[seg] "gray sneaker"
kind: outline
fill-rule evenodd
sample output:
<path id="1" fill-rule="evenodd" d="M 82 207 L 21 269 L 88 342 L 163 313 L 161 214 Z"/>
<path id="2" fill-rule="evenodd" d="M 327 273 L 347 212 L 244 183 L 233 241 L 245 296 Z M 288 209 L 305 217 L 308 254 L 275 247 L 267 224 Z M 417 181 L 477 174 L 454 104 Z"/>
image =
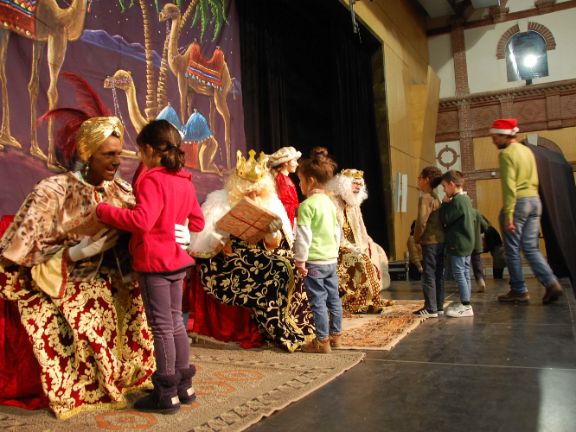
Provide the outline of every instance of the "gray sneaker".
<path id="1" fill-rule="evenodd" d="M 447 309 L 446 314 L 449 317 L 457 318 L 464 317 L 473 317 L 474 315 L 473 310 L 471 305 L 464 305 L 460 303 L 457 303 L 452 305 Z"/>
<path id="2" fill-rule="evenodd" d="M 430 312 L 424 308 L 422 308 L 418 310 L 412 313 L 423 318 L 436 318 L 438 317 L 438 313 L 436 312 Z"/>

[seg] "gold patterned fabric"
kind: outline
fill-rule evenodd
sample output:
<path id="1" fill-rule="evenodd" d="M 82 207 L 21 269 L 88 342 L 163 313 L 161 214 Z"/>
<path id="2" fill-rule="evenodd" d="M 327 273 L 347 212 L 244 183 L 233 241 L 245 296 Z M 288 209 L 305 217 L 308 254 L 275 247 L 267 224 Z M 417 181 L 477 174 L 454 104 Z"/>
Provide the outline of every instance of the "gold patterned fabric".
<path id="1" fill-rule="evenodd" d="M 119 252 L 118 247 L 90 260 L 62 265 L 60 278 L 65 282 L 61 298 L 49 297 L 32 278 L 32 269 L 54 260 L 62 261 L 62 249 L 78 241 L 82 237 L 81 230 L 91 230 L 90 224 L 80 227 L 69 222 L 75 220 L 88 221 L 90 212 L 100 200 L 128 204 L 132 201 L 129 186 L 117 181 L 108 182 L 98 189 L 88 185 L 72 174 L 63 174 L 43 180 L 26 199 L 0 244 L 0 295 L 4 299 L 17 302 L 23 325 L 28 335 L 41 369 L 43 390 L 49 399 L 51 408 L 58 418 L 67 418 L 79 412 L 96 409 L 125 407 L 124 394 L 131 389 L 144 385 L 154 370 L 153 340 L 146 322 L 139 288 L 136 282 L 131 282 L 119 269 L 120 258 L 128 254 Z"/>
<path id="2" fill-rule="evenodd" d="M 95 209 L 100 201 L 105 201 L 117 207 L 132 207 L 135 203 L 130 184 L 120 179 L 104 182 L 102 186 L 95 187 L 86 183 L 75 173 L 66 173 L 47 178 L 37 184 L 21 206 L 12 223 L 0 241 L 0 250 L 3 257 L 15 263 L 29 267 L 45 262 L 64 247 L 75 244 L 85 235 L 93 235 L 104 227 L 96 218 Z M 87 274 L 78 267 L 72 272 L 72 277 L 77 276 L 79 281 Z"/>
<path id="3" fill-rule="evenodd" d="M 266 250 L 261 244 L 252 245 L 231 236 L 232 246 L 232 253 L 228 255 L 221 253 L 210 259 L 197 259 L 203 286 L 205 291 L 223 303 L 250 308 L 262 334 L 277 345 L 292 353 L 308 339 L 312 338 L 314 334 L 313 320 L 302 279 L 295 272 L 292 254 L 288 249 L 288 244 L 284 239 L 280 248 L 270 251 Z"/>
<path id="4" fill-rule="evenodd" d="M 339 281 L 339 289 L 344 310 L 351 313 L 380 313 L 385 305 L 385 301 L 380 298 L 381 281 L 377 273 L 376 268 L 367 254 L 350 247 L 340 246 L 337 270 Z M 344 244 L 354 245 L 354 235 L 348 224 L 344 223 L 343 230 Z"/>

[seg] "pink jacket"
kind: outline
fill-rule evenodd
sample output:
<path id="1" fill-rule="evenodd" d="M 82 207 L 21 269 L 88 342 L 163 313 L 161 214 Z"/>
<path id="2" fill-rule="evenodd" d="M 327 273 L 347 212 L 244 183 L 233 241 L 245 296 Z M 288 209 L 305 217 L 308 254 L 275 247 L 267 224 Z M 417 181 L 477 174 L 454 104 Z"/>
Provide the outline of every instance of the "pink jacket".
<path id="1" fill-rule="evenodd" d="M 105 223 L 118 229 L 132 233 L 130 244 L 130 250 L 133 260 L 133 269 L 140 272 L 162 273 L 180 270 L 194 264 L 193 258 L 175 242 L 175 224 L 184 224 L 187 218 L 189 231 L 198 232 L 204 228 L 204 217 L 197 199 L 195 190 L 190 174 L 183 170 L 173 174 L 162 167 L 156 167 L 142 173 L 135 182 L 136 205 L 132 210 L 114 207 L 106 203 L 98 204 L 97 215 Z"/>

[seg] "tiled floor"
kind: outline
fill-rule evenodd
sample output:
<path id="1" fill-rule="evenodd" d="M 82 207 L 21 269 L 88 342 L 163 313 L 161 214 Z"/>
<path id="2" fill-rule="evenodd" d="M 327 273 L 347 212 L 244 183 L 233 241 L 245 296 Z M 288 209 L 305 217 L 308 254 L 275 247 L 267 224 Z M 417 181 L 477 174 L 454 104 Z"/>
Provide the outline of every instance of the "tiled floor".
<path id="1" fill-rule="evenodd" d="M 368 352 L 365 361 L 324 387 L 251 428 L 249 432 L 328 431 L 383 431 L 404 432 L 431 431 L 576 432 L 576 304 L 573 293 L 565 289 L 565 296 L 557 303 L 547 306 L 540 304 L 544 289 L 533 279 L 528 279 L 532 302 L 528 306 L 497 304 L 496 296 L 507 291 L 505 282 L 489 280 L 486 292 L 473 294 L 474 318 L 448 318 L 428 319 L 389 352 Z M 385 297 L 401 299 L 420 299 L 421 295 L 419 282 L 394 282 Z M 448 301 L 458 299 L 455 288 L 448 288 Z"/>

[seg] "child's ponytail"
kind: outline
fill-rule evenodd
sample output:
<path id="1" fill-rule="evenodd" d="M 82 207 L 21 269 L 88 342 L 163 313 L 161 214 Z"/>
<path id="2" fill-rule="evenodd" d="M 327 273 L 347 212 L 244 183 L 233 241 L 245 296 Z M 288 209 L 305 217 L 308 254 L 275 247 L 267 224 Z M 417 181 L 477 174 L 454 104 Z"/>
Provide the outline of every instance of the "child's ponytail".
<path id="1" fill-rule="evenodd" d="M 138 146 L 142 148 L 147 144 L 153 148 L 155 154 L 159 155 L 161 165 L 171 172 L 176 172 L 180 170 L 184 167 L 185 160 L 184 153 L 180 147 L 182 138 L 178 130 L 170 122 L 163 120 L 153 120 L 146 125 L 139 133 L 136 140 Z"/>

